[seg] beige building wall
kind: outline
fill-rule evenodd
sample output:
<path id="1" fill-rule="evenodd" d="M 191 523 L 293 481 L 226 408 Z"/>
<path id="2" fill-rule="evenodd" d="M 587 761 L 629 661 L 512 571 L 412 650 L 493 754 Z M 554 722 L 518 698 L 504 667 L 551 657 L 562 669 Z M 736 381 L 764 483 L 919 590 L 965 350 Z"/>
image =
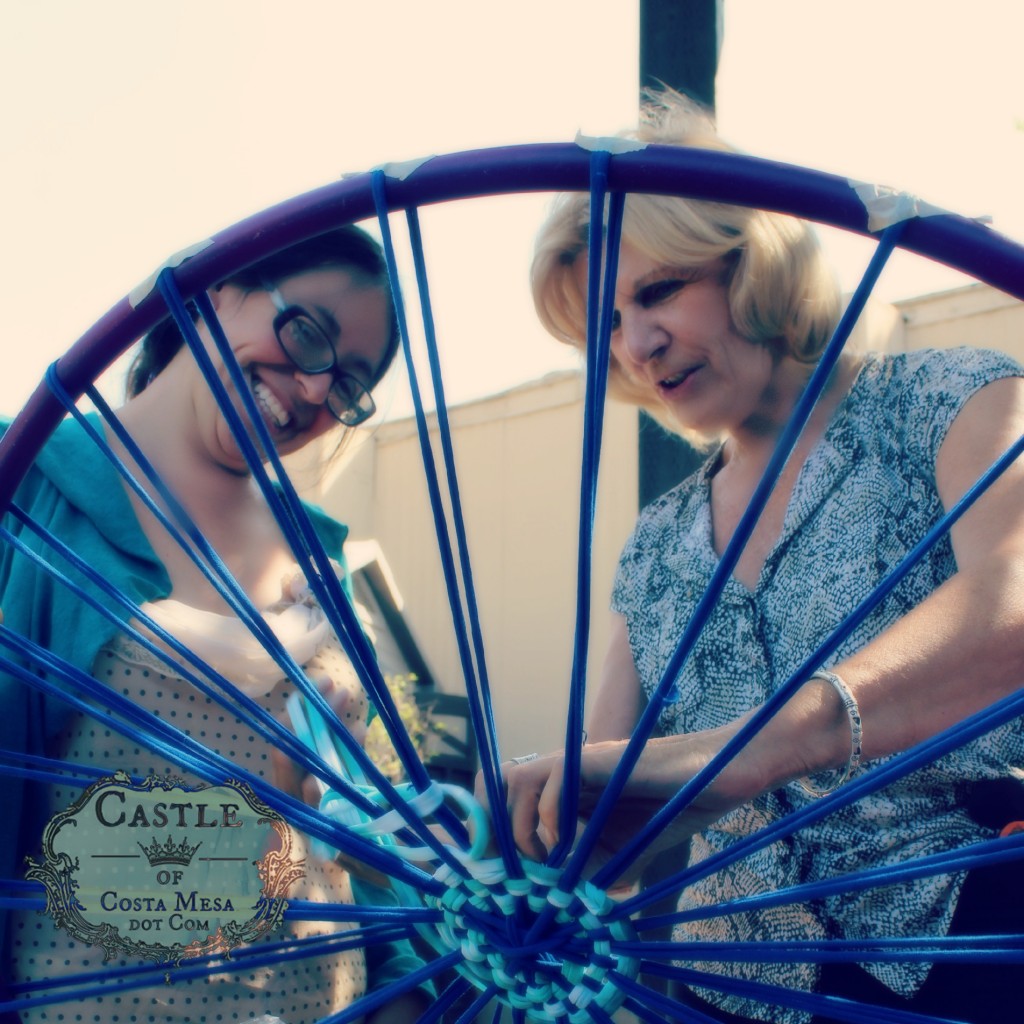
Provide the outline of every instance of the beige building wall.
<path id="1" fill-rule="evenodd" d="M 895 304 L 901 318 L 901 350 L 928 348 L 944 349 L 965 344 L 1001 350 L 1024 363 L 1024 307 L 1019 301 L 987 285 L 975 283 L 960 288 L 901 301 Z"/>
<path id="2" fill-rule="evenodd" d="M 449 411 L 502 753 L 505 757 L 562 746 L 574 624 L 583 384 L 577 373 L 553 376 Z M 443 691 L 465 693 L 413 421 L 388 423 L 364 437 L 334 477 L 320 475 L 308 489 L 315 499 L 351 527 L 353 538 L 378 540 L 404 602 L 404 614 Z M 970 344 L 1000 348 L 1024 360 L 1024 306 L 988 287 L 978 284 L 891 304 L 870 303 L 852 341 L 859 347 L 893 351 Z M 637 413 L 610 401 L 605 425 L 598 513 L 594 542 L 593 633 L 590 652 L 591 690 L 604 652 L 610 587 L 617 558 L 637 514 Z"/>
<path id="3" fill-rule="evenodd" d="M 563 745 L 575 623 L 583 384 L 580 375 L 569 371 L 449 411 L 469 552 L 502 754 L 507 757 Z M 403 613 L 442 691 L 466 692 L 413 420 L 385 424 L 366 437 L 338 476 L 313 499 L 350 526 L 353 538 L 374 537 L 380 544 L 404 602 Z M 599 666 L 607 641 L 608 604 L 615 561 L 637 515 L 637 415 L 634 409 L 610 403 L 606 418 L 593 559 L 593 625 L 589 661 Z M 438 434 L 432 420 L 430 433 L 437 449 Z"/>
<path id="4" fill-rule="evenodd" d="M 987 285 L 974 283 L 957 288 L 913 297 L 891 304 L 870 300 L 850 342 L 860 350 L 872 349 L 893 352 L 903 352 L 927 348 L 944 349 L 966 345 L 1001 350 L 1024 363 L 1024 306 L 1017 300 Z"/>

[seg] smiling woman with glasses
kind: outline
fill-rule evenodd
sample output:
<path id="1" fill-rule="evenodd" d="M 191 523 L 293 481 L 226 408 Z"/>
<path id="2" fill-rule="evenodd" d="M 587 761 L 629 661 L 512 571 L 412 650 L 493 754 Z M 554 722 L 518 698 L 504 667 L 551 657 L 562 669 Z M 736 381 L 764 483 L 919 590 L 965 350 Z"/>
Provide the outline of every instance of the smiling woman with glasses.
<path id="1" fill-rule="evenodd" d="M 258 263 L 234 274 L 220 286 L 234 285 L 246 292 L 277 292 L 278 298 L 271 297 L 279 314 L 273 321 L 275 325 L 286 322 L 281 315 L 289 307 L 280 295 L 280 283 L 312 269 L 334 266 L 344 269 L 354 284 L 388 293 L 387 273 L 378 244 L 371 236 L 355 228 L 345 228 L 325 233 L 262 260 Z M 174 321 L 169 319 L 156 327 L 143 340 L 127 374 L 126 395 L 130 400 L 151 384 L 184 345 L 184 340 Z M 388 323 L 385 347 L 378 364 L 369 367 L 365 381 L 360 381 L 363 390 L 370 390 L 378 384 L 394 360 L 400 341 L 391 302 L 387 306 Z M 334 344 L 316 319 L 304 308 L 300 308 L 307 321 L 327 344 L 331 354 L 320 359 L 321 370 L 303 369 L 308 373 L 324 372 L 337 364 Z M 314 365 L 295 361 L 285 343 L 278 342 L 297 368 Z M 194 318 L 199 315 L 190 303 Z"/>
<path id="2" fill-rule="evenodd" d="M 327 407 L 336 420 L 346 426 L 353 427 L 363 423 L 375 413 L 376 406 L 369 389 L 354 375 L 338 367 L 338 358 L 334 343 L 312 314 L 300 305 L 288 304 L 277 287 L 265 283 L 265 288 L 278 312 L 272 324 L 281 350 L 298 369 L 309 374 L 332 373 L 333 382 L 326 400 Z"/>
<path id="3" fill-rule="evenodd" d="M 369 703 L 355 672 L 280 530 L 230 424 L 236 411 L 250 434 L 258 433 L 247 417 L 254 412 L 280 455 L 296 451 L 325 434 L 364 422 L 376 409 L 369 391 L 389 368 L 398 344 L 384 260 L 375 241 L 356 227 L 332 231 L 281 252 L 217 284 L 191 308 L 196 330 L 188 346 L 176 322 L 170 319 L 146 336 L 129 374 L 127 402 L 115 414 L 125 434 L 109 438 L 112 449 L 140 481 L 146 478 L 132 443 L 156 471 L 197 532 L 218 552 L 237 587 L 274 630 L 288 656 L 320 691 L 357 740 L 365 731 Z M 139 614 L 182 640 L 268 716 L 282 722 L 295 684 L 229 607 L 228 593 L 160 526 L 157 508 L 139 500 L 75 419 L 68 419 L 48 443 L 18 500 L 66 544 L 89 553 L 90 563 L 141 608 Z M 87 621 L 70 612 L 59 596 L 45 599 L 38 572 L 12 572 L 5 562 L 0 572 L 0 595 L 9 621 L 20 618 L 24 635 L 69 656 L 75 666 L 160 718 L 177 720 L 187 735 L 298 797 L 295 767 L 272 758 L 272 741 L 240 712 L 217 705 L 188 672 L 157 660 L 131 623 L 99 617 Z M 131 1019 L 164 1024 L 193 1020 L 208 1001 L 239 1020 L 268 1017 L 311 1024 L 422 965 L 405 940 L 374 947 L 368 962 L 359 943 L 333 940 L 352 925 L 296 920 L 268 939 L 331 943 L 331 950 L 256 972 L 226 970 L 212 978 L 136 990 Z M 93 715 L 55 701 L 42 708 L 32 754 L 92 764 L 140 779 L 172 773 L 193 786 L 200 780 L 156 752 L 98 728 Z M 15 980 L 41 976 L 84 971 L 92 951 L 70 940 L 50 920 L 14 913 L 8 946 Z M 295 831 L 295 858 L 304 861 L 305 876 L 288 898 L 343 904 L 393 902 L 390 892 L 369 890 Z M 341 588 L 348 588 L 342 546 L 347 529 L 317 510 L 307 507 L 312 526 L 336 566 Z M 418 1017 L 427 997 L 417 990 L 380 1007 L 392 1022 Z M 49 784 L 31 797 L 43 821 L 62 809 L 67 795 Z M 17 857 L 37 854 L 41 829 L 10 830 Z M 230 400 L 221 407 L 199 365 L 207 359 Z M 23 1024 L 52 1020 L 44 1010 L 24 1009 Z M 223 335 L 215 338 L 212 311 Z"/>

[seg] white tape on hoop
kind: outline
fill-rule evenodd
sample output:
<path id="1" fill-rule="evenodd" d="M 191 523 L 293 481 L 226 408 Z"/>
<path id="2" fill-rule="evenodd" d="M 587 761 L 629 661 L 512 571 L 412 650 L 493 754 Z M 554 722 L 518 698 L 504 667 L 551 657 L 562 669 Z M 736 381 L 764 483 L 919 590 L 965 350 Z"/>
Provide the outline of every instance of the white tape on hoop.
<path id="1" fill-rule="evenodd" d="M 344 180 L 376 171 L 381 171 L 387 179 L 404 180 L 426 163 L 435 158 L 434 154 L 426 156 L 403 161 L 385 163 L 371 168 L 369 172 L 343 172 L 340 179 Z"/>
<path id="2" fill-rule="evenodd" d="M 849 186 L 854 190 L 864 206 L 868 216 L 868 229 L 872 232 L 880 231 L 902 221 L 917 217 L 922 217 L 947 214 L 951 211 L 933 205 L 912 194 L 876 184 L 848 179 Z"/>
<path id="3" fill-rule="evenodd" d="M 130 305 L 135 309 L 154 290 L 158 276 L 164 269 L 177 267 L 190 258 L 203 251 L 213 244 L 213 239 L 205 239 L 186 248 L 170 256 L 148 277 L 129 292 L 127 297 Z"/>
<path id="4" fill-rule="evenodd" d="M 578 132 L 574 141 L 577 146 L 591 152 L 607 152 L 613 155 L 623 153 L 638 151 L 648 148 L 646 143 L 633 139 L 623 138 L 618 136 L 604 137 L 590 137 Z"/>

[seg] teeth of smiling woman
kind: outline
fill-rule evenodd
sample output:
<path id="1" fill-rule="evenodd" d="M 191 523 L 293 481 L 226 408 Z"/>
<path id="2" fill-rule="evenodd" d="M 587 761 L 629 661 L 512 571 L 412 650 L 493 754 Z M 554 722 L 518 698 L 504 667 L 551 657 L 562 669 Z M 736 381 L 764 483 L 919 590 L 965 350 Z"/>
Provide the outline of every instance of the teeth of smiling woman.
<path id="1" fill-rule="evenodd" d="M 693 369 L 687 369 L 671 377 L 663 379 L 660 383 L 660 386 L 668 388 L 676 386 L 688 377 L 691 373 Z"/>
<path id="2" fill-rule="evenodd" d="M 280 428 L 287 426 L 291 417 L 266 385 L 261 381 L 254 379 L 252 383 L 252 390 L 260 405 L 274 423 Z"/>

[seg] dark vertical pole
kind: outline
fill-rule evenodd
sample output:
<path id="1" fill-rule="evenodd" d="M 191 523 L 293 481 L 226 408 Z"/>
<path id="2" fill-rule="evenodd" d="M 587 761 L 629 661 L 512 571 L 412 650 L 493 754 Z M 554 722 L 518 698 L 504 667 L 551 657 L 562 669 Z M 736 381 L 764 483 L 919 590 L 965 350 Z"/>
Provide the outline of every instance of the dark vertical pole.
<path id="1" fill-rule="evenodd" d="M 722 32 L 722 0 L 640 0 L 640 28 L 639 61 L 641 89 L 667 86 L 687 94 L 713 110 L 715 102 L 715 83 Z M 639 431 L 639 503 L 642 507 L 680 481 L 699 464 L 700 458 L 690 445 L 665 431 L 645 413 L 641 412 Z"/>
<path id="2" fill-rule="evenodd" d="M 713 110 L 715 101 L 715 81 L 721 37 L 722 0 L 640 0 L 640 89 L 668 86 L 686 94 Z M 641 508 L 679 482 L 699 465 L 701 458 L 694 448 L 675 435 L 668 433 L 646 414 L 641 411 L 639 427 L 639 503 Z M 643 885 L 651 886 L 673 874 L 688 856 L 685 846 L 663 851 L 645 870 Z M 669 893 L 661 900 L 645 909 L 644 915 L 668 914 L 675 910 L 677 894 Z M 644 932 L 653 938 L 670 939 L 671 928 Z M 665 981 L 649 975 L 644 978 L 646 984 L 664 991 Z"/>
<path id="3" fill-rule="evenodd" d="M 640 40 L 639 45 L 640 87 L 645 88 L 666 85 L 685 93 L 713 110 L 715 103 L 715 85 L 721 36 L 721 0 L 640 0 Z"/>

